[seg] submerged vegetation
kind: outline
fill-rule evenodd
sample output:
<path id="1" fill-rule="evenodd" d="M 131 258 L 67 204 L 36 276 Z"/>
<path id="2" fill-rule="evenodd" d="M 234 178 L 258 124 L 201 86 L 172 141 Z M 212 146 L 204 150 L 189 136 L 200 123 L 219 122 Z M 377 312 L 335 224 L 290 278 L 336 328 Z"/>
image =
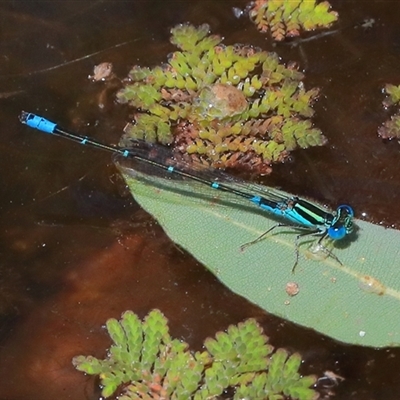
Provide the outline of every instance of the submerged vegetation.
<path id="1" fill-rule="evenodd" d="M 389 139 L 400 138 L 400 111 L 399 107 L 400 101 L 400 85 L 396 86 L 391 84 L 387 84 L 384 88 L 383 92 L 387 95 L 383 103 L 385 108 L 397 107 L 397 109 L 390 119 L 384 122 L 382 126 L 378 130 L 379 136 L 385 139 Z"/>
<path id="2" fill-rule="evenodd" d="M 264 174 L 271 172 L 271 163 L 284 161 L 293 149 L 324 145 L 327 141 L 319 129 L 314 127 L 310 119 L 314 113 L 312 106 L 318 94 L 318 88 L 306 90 L 302 81 L 304 76 L 294 63 L 283 65 L 276 54 L 245 45 L 223 45 L 221 36 L 209 34 L 209 26 L 205 24 L 197 28 L 191 25 L 178 25 L 171 30 L 171 42 L 180 49 L 172 54 L 164 65 L 151 68 L 134 66 L 130 72 L 124 86 L 117 95 L 119 102 L 127 103 L 135 109 L 134 121 L 127 125 L 121 145 L 129 145 L 130 137 L 172 145 L 174 151 L 187 155 L 205 165 L 220 168 L 240 168 Z"/>
<path id="3" fill-rule="evenodd" d="M 288 37 L 292 37 L 299 36 L 301 31 L 311 31 L 321 27 L 328 28 L 338 19 L 338 13 L 334 11 L 330 11 L 330 4 L 326 1 L 316 4 L 316 0 L 256 0 L 250 5 L 249 15 L 251 19 L 256 25 L 261 32 L 269 32 L 274 40 L 281 41 Z"/>
<path id="4" fill-rule="evenodd" d="M 110 348 L 106 359 L 100 360 L 91 356 L 78 356 L 73 359 L 74 367 L 90 375 L 99 375 L 103 397 L 118 395 L 119 400 L 146 399 L 197 399 L 215 399 L 228 391 L 233 394 L 233 399 L 272 399 L 277 400 L 286 398 L 306 400 L 317 399 L 319 394 L 310 387 L 316 383 L 316 376 L 301 376 L 298 371 L 302 359 L 298 353 L 290 355 L 283 349 L 274 350 L 263 333 L 261 328 L 254 319 L 250 319 L 236 326 L 230 326 L 226 332 L 218 332 L 214 338 L 207 339 L 204 343 L 205 350 L 201 352 L 190 351 L 187 344 L 170 336 L 166 318 L 159 310 L 152 310 L 142 322 L 131 310 L 123 313 L 121 320 L 109 319 L 106 324 L 108 332 L 114 343 Z"/>

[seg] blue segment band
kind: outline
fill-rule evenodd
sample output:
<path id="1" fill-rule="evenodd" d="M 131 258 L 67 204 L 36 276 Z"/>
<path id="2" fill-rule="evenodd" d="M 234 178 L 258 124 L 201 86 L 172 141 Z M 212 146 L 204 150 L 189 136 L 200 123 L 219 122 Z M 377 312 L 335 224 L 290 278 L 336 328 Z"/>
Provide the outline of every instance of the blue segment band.
<path id="1" fill-rule="evenodd" d="M 261 203 L 261 197 L 256 195 L 257 196 L 252 196 L 254 197 L 250 198 L 250 202 L 251 201 L 257 205 L 260 205 Z"/>
<path id="2" fill-rule="evenodd" d="M 40 117 L 34 114 L 28 114 L 24 122 L 29 126 L 35 129 L 37 129 L 46 133 L 48 133 L 53 134 L 55 130 L 56 126 L 56 124 L 51 122 L 46 119 L 42 117 Z"/>

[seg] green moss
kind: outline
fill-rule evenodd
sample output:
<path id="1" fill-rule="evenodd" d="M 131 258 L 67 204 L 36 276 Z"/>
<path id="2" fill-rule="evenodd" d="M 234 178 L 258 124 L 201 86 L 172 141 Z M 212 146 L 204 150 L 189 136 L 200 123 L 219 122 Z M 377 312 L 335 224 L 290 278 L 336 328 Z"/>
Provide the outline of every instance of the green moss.
<path id="1" fill-rule="evenodd" d="M 291 151 L 298 147 L 321 146 L 327 141 L 317 128 L 313 128 L 310 119 L 314 113 L 312 105 L 318 95 L 318 89 L 306 90 L 302 82 L 303 76 L 295 64 L 283 65 L 275 53 L 270 53 L 245 45 L 224 46 L 220 36 L 210 35 L 208 24 L 197 28 L 190 25 L 179 25 L 171 30 L 171 42 L 180 49 L 170 56 L 166 64 L 152 68 L 136 66 L 131 70 L 126 85 L 117 95 L 119 102 L 128 104 L 137 110 L 133 122 L 127 125 L 121 145 L 129 143 L 129 138 L 136 138 L 173 145 L 175 151 L 191 154 L 207 166 L 247 169 L 261 173 L 270 173 L 271 163 L 283 161 Z"/>
<path id="2" fill-rule="evenodd" d="M 257 0 L 252 3 L 249 13 L 251 19 L 256 25 L 259 30 L 263 32 L 270 32 L 273 39 L 280 41 L 288 37 L 299 36 L 301 30 L 309 31 L 323 27 L 328 28 L 337 20 L 338 16 L 337 12 L 330 11 L 330 4 L 326 1 L 316 4 L 316 0 Z"/>
<path id="3" fill-rule="evenodd" d="M 107 397 L 117 393 L 119 400 L 169 398 L 167 399 L 198 400 L 213 399 L 230 389 L 234 394 L 232 399 L 281 399 L 285 398 L 309 400 L 318 398 L 318 393 L 310 388 L 317 381 L 315 376 L 302 377 L 298 372 L 301 362 L 300 354 L 289 355 L 285 349 L 273 350 L 262 330 L 255 320 L 250 319 L 236 326 L 230 326 L 226 332 L 218 332 L 214 339 L 209 338 L 204 342 L 205 352 L 190 352 L 186 343 L 170 337 L 166 319 L 160 311 L 152 310 L 142 323 L 134 313 L 128 311 L 123 314 L 121 320 L 110 319 L 107 323 L 107 329 L 113 343 L 105 360 L 100 360 L 90 356 L 78 356 L 73 359 L 73 364 L 77 369 L 90 375 L 99 375 L 102 392 L 102 396 Z"/>

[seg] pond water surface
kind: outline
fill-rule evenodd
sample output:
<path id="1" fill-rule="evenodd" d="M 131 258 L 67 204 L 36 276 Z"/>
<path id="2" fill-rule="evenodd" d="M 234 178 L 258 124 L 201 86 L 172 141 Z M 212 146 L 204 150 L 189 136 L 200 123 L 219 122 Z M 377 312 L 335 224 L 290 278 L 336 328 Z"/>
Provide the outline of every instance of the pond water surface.
<path id="1" fill-rule="evenodd" d="M 104 61 L 112 62 L 118 75 L 124 77 L 134 63 L 151 66 L 161 63 L 174 48 L 169 42 L 169 29 L 178 23 L 210 24 L 212 31 L 225 36 L 225 43 L 249 43 L 278 52 L 284 61 L 297 61 L 305 71 L 309 87 L 322 87 L 323 94 L 316 106 L 316 124 L 329 138 L 328 146 L 295 153 L 293 163 L 277 166 L 267 183 L 332 205 L 349 202 L 366 220 L 400 228 L 400 177 L 396 165 L 400 165 L 400 147 L 395 141 L 384 142 L 376 136 L 377 128 L 388 116 L 382 109 L 382 88 L 386 82 L 400 84 L 400 2 L 332 0 L 331 5 L 341 15 L 337 33 L 295 46 L 280 45 L 275 48 L 244 18 L 236 18 L 231 7 L 244 8 L 246 2 L 237 0 L 211 1 L 207 0 L 55 1 L 9 1 L 0 2 L 1 39 L 0 76 L 0 128 L 2 140 L 0 146 L 1 195 L 0 202 L 0 400 L 95 399 L 100 397 L 97 382 L 74 370 L 70 361 L 76 354 L 91 354 L 102 358 L 110 343 L 103 327 L 105 321 L 129 309 L 143 317 L 153 308 L 159 308 L 169 319 L 172 335 L 188 342 L 192 348 L 199 349 L 204 339 L 234 323 L 253 316 L 261 323 L 272 344 L 300 352 L 304 360 L 301 373 L 322 375 L 323 371 L 333 371 L 346 379 L 335 388 L 319 387 L 325 399 L 335 394 L 337 399 L 398 399 L 400 395 L 400 349 L 372 349 L 345 345 L 267 314 L 225 288 L 202 266 L 172 243 L 152 219 L 142 211 L 126 191 L 108 154 L 29 130 L 17 121 L 21 110 L 37 112 L 67 127 L 110 143 L 117 143 L 130 111 L 115 104 L 112 90 L 87 78 L 94 66 Z M 371 27 L 360 27 L 364 20 L 374 20 Z"/>

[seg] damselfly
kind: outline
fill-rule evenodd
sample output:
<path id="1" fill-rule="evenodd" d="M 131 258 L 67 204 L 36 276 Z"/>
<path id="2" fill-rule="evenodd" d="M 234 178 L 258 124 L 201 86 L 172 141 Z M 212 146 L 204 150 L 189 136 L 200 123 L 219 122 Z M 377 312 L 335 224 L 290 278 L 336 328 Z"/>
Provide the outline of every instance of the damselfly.
<path id="1" fill-rule="evenodd" d="M 260 241 L 273 230 L 279 227 L 289 226 L 303 231 L 296 236 L 295 243 L 295 263 L 292 269 L 293 273 L 298 263 L 300 239 L 309 236 L 318 236 L 317 247 L 325 250 L 333 258 L 341 264 L 340 260 L 322 245 L 323 239 L 328 238 L 335 240 L 341 240 L 353 231 L 353 224 L 354 210 L 348 205 L 339 205 L 334 213 L 327 212 L 319 206 L 296 196 L 288 196 L 277 190 L 265 187 L 265 190 L 251 191 L 246 187 L 246 183 L 223 173 L 196 169 L 187 164 L 181 163 L 174 163 L 172 154 L 166 158 L 164 149 L 160 151 L 161 147 L 138 140 L 132 140 L 129 148 L 121 148 L 105 144 L 85 136 L 70 132 L 61 128 L 56 124 L 44 118 L 31 113 L 21 112 L 20 121 L 29 126 L 44 132 L 70 139 L 81 144 L 93 146 L 119 155 L 125 158 L 130 158 L 147 165 L 177 176 L 195 181 L 220 191 L 227 192 L 248 200 L 267 212 L 280 218 L 282 222 L 275 225 L 256 239 L 241 246 L 242 250 L 248 246 Z M 160 153 L 164 154 L 161 159 Z"/>

